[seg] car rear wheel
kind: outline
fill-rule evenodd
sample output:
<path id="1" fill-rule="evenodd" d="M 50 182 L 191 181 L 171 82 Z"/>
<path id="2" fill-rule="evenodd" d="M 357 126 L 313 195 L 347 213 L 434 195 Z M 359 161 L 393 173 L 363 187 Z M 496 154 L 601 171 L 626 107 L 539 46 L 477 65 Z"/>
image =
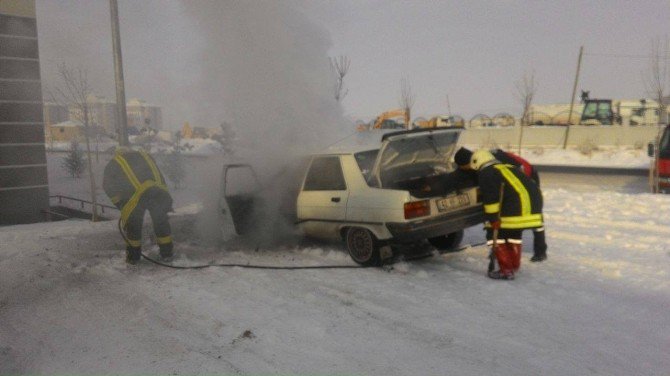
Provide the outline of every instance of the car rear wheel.
<path id="1" fill-rule="evenodd" d="M 364 266 L 375 266 L 380 265 L 381 261 L 379 246 L 379 243 L 375 236 L 367 229 L 356 227 L 352 227 L 347 229 L 345 236 L 345 240 L 348 252 L 353 260 L 357 263 Z"/>
<path id="2" fill-rule="evenodd" d="M 432 246 L 441 251 L 447 251 L 455 249 L 460 244 L 462 240 L 464 235 L 464 231 L 460 230 L 449 234 L 431 238 L 427 239 Z"/>

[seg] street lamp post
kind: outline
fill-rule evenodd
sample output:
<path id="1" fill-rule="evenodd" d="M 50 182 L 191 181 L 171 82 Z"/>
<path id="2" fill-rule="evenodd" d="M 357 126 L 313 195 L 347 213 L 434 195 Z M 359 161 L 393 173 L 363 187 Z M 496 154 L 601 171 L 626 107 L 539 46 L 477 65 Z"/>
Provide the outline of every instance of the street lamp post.
<path id="1" fill-rule="evenodd" d="M 113 53 L 114 57 L 115 79 L 116 86 L 117 118 L 119 145 L 122 146 L 129 146 L 127 127 L 127 119 L 125 94 L 121 47 L 117 0 L 110 0 L 110 7 L 112 31 Z"/>

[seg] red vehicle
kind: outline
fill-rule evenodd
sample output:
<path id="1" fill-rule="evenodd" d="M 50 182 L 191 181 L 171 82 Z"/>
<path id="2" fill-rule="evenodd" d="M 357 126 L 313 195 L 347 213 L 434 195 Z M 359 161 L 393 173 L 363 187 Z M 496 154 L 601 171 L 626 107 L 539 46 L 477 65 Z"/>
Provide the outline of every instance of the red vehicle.
<path id="1" fill-rule="evenodd" d="M 651 173 L 652 181 L 652 187 L 657 175 L 658 177 L 658 192 L 665 193 L 670 193 L 670 124 L 665 127 L 665 128 L 659 141 L 658 146 L 658 150 L 655 150 L 654 143 L 650 143 L 648 149 L 648 155 L 651 157 L 657 158 L 654 162 Z M 658 170 L 658 175 L 655 174 Z"/>

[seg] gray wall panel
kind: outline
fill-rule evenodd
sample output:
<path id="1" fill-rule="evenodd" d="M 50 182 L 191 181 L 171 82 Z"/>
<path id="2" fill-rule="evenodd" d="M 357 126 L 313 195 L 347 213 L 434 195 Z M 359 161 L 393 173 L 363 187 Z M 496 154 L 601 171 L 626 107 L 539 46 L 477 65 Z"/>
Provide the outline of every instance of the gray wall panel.
<path id="1" fill-rule="evenodd" d="M 25 0 L 13 1 L 8 4 L 0 0 L 0 28 L 0 202 L 2 206 L 0 213 L 0 225 L 40 222 L 47 218 L 43 212 L 49 208 L 48 186 L 48 174 L 45 166 L 25 166 L 47 164 L 44 143 L 43 110 L 40 82 L 40 68 L 34 0 Z"/>
<path id="2" fill-rule="evenodd" d="M 0 14 L 0 34 L 12 35 L 28 37 L 37 37 L 36 19 L 22 17 L 18 17 Z"/>
<path id="3" fill-rule="evenodd" d="M 36 101 L 42 101 L 41 82 L 26 82 L 4 81 L 0 81 L 0 100 Z"/>
<path id="4" fill-rule="evenodd" d="M 0 78 L 11 79 L 23 79 L 40 80 L 40 70 L 39 61 L 6 59 L 0 56 Z"/>
<path id="5" fill-rule="evenodd" d="M 12 190 L 0 190 L 0 200 L 3 204 L 3 210 L 0 211 L 0 225 L 5 225 L 29 223 L 44 221 L 47 216 L 41 211 L 49 208 L 48 187 L 39 188 Z"/>
<path id="6" fill-rule="evenodd" d="M 47 176 L 47 166 L 35 166 L 33 167 L 9 168 L 0 168 L 0 187 L 4 188 L 11 187 L 18 187 L 29 186 L 44 185 L 48 185 Z"/>
<path id="7" fill-rule="evenodd" d="M 44 142 L 44 126 L 41 124 L 0 124 L 0 144 L 15 143 L 40 143 Z"/>
<path id="8" fill-rule="evenodd" d="M 0 103 L 0 126 L 6 122 L 43 122 L 43 107 L 42 103 Z"/>
<path id="9" fill-rule="evenodd" d="M 27 146 L 14 146 L 4 145 L 0 146 L 0 166 L 8 166 L 42 164 L 46 163 L 45 147 L 42 143 L 41 145 Z"/>
<path id="10" fill-rule="evenodd" d="M 0 56 L 22 58 L 29 58 L 38 59 L 38 45 L 36 39 L 18 38 L 14 38 L 6 36 L 0 36 Z"/>

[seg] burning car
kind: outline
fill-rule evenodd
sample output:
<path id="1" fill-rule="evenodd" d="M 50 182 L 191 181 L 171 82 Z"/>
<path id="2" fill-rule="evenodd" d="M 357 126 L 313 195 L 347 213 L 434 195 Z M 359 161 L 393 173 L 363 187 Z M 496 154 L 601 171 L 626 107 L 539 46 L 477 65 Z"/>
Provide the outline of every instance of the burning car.
<path id="1" fill-rule="evenodd" d="M 352 259 L 362 265 L 378 265 L 386 258 L 392 256 L 391 245 L 423 242 L 427 240 L 436 248 L 444 250 L 456 247 L 462 239 L 464 229 L 483 222 L 483 211 L 476 186 L 458 190 L 440 187 L 441 178 L 455 169 L 455 165 L 450 160 L 455 150 L 461 129 L 441 129 L 437 128 L 394 132 L 381 135 L 375 132 L 367 133 L 368 137 L 377 137 L 376 146 L 364 141 L 334 146 L 323 152 L 310 157 L 295 199 L 295 223 L 304 236 L 325 240 L 343 241 Z M 242 213 L 253 211 L 253 195 L 243 197 L 224 194 L 224 201 L 237 228 L 250 225 Z"/>

